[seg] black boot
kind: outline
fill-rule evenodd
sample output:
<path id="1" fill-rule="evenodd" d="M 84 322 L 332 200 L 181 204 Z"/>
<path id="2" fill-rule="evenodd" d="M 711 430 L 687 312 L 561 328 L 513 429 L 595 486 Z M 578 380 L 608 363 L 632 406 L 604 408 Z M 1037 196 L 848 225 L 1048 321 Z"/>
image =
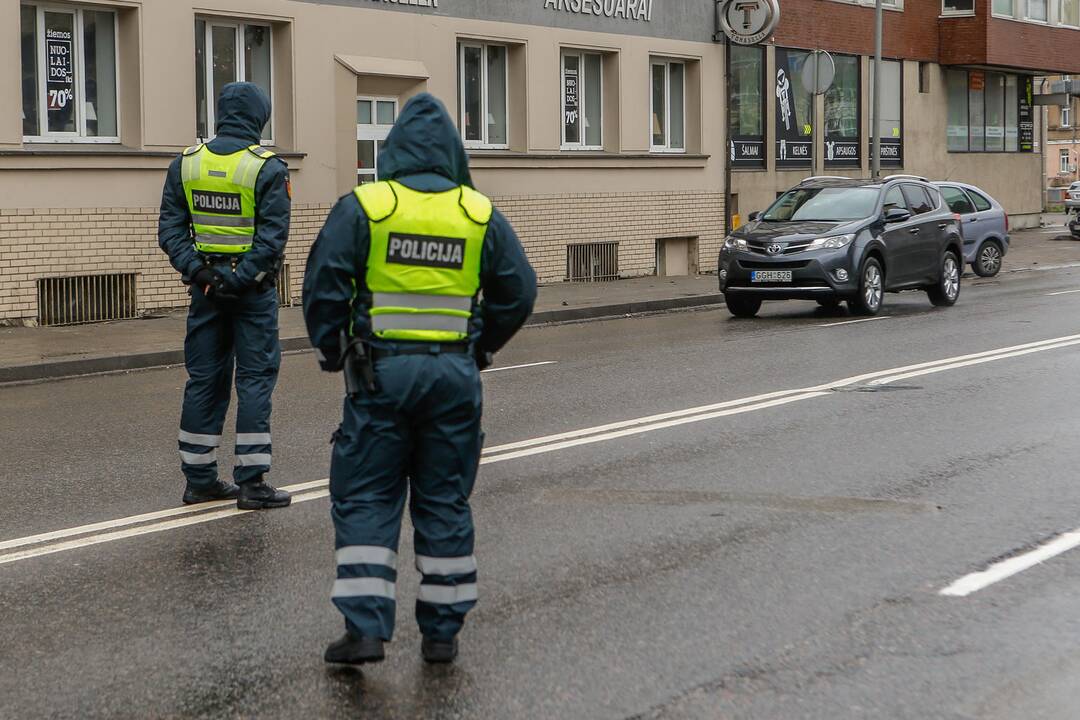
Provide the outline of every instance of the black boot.
<path id="1" fill-rule="evenodd" d="M 275 489 L 261 477 L 256 480 L 239 485 L 239 495 L 237 501 L 237 508 L 244 510 L 257 510 L 288 507 L 291 502 L 291 494 L 285 491 Z"/>
<path id="2" fill-rule="evenodd" d="M 333 664 L 360 665 L 367 663 L 377 663 L 384 660 L 384 641 L 378 638 L 368 637 L 356 637 L 347 632 L 340 639 L 330 644 L 325 651 L 324 658 L 325 662 Z"/>
<path id="3" fill-rule="evenodd" d="M 196 487 L 188 483 L 182 498 L 183 503 L 189 505 L 221 500 L 234 499 L 240 495 L 240 488 L 232 482 L 217 480 L 213 486 L 205 488 Z"/>
<path id="4" fill-rule="evenodd" d="M 431 638 L 425 636 L 422 641 L 422 655 L 424 660 L 429 663 L 442 664 L 453 662 L 458 653 L 458 643 L 456 638 L 449 640 L 438 640 Z"/>

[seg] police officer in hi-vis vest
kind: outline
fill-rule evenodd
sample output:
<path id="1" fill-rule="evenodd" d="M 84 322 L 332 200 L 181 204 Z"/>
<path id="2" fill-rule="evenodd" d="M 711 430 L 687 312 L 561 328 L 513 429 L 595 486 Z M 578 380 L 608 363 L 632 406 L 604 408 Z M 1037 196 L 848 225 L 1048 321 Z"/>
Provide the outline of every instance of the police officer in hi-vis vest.
<path id="1" fill-rule="evenodd" d="M 176 270 L 190 282 L 191 299 L 185 344 L 185 362 L 188 374 L 179 433 L 180 464 L 188 483 L 182 501 L 188 504 L 235 498 L 241 509 L 262 509 L 288 506 L 291 496 L 270 486 L 263 477 L 271 467 L 270 403 L 280 364 L 276 278 L 288 236 L 291 203 L 288 171 L 285 163 L 260 146 L 260 139 L 271 112 L 270 100 L 262 89 L 251 83 L 226 84 L 216 104 L 216 137 L 208 143 L 189 148 L 171 164 L 164 187 L 159 224 L 159 243 Z M 234 363 L 237 407 L 234 483 L 219 477 L 217 458 L 233 383 Z"/>
<path id="2" fill-rule="evenodd" d="M 378 158 L 381 182 L 361 186 L 337 202 L 310 253 L 304 284 L 304 310 L 308 331 L 324 371 L 345 370 L 348 391 L 342 425 L 335 434 L 330 476 L 337 572 L 331 599 L 345 617 L 346 635 L 326 648 L 326 662 L 352 664 L 381 661 L 394 629 L 399 533 L 407 495 L 414 528 L 415 564 L 422 577 L 414 612 L 423 636 L 422 655 L 429 662 L 452 662 L 465 616 L 477 601 L 477 570 L 470 500 L 482 447 L 480 371 L 527 320 L 537 293 L 534 273 L 511 226 L 472 185 L 463 143 L 441 102 L 425 93 L 407 103 Z"/>

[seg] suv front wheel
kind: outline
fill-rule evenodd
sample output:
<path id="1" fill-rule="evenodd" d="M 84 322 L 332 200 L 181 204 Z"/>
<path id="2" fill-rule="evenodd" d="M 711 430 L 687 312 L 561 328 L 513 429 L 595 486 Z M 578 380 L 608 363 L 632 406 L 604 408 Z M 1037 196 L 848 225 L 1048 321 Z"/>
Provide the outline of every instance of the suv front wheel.
<path id="1" fill-rule="evenodd" d="M 750 297 L 731 293 L 725 293 L 725 302 L 727 307 L 731 314 L 738 318 L 752 318 L 756 316 L 760 309 L 763 301 L 759 298 Z"/>
<path id="2" fill-rule="evenodd" d="M 952 251 L 947 251 L 942 260 L 940 277 L 937 283 L 927 288 L 929 299 L 934 306 L 945 307 L 954 305 L 958 299 L 960 292 L 960 266 L 956 254 Z"/>
<path id="3" fill-rule="evenodd" d="M 860 272 L 858 293 L 855 297 L 848 300 L 849 308 L 853 314 L 864 316 L 874 316 L 879 313 L 883 305 L 884 289 L 884 273 L 880 264 L 876 258 L 871 257 L 866 260 Z"/>

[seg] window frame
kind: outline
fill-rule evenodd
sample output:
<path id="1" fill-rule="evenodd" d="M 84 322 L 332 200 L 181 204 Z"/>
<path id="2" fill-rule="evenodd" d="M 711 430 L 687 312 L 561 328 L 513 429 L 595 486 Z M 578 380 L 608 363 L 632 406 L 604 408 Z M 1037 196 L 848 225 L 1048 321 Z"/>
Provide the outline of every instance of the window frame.
<path id="1" fill-rule="evenodd" d="M 1023 96 L 1023 84 L 1027 76 L 1017 73 L 1001 72 L 962 67 L 947 69 L 946 74 L 946 114 L 947 118 L 951 108 L 948 91 L 950 74 L 957 73 L 963 76 L 965 90 L 964 97 L 967 134 L 964 149 L 953 149 L 948 147 L 948 119 L 946 125 L 946 152 L 951 153 L 992 154 L 1027 154 L 1033 151 L 1022 149 L 1020 138 L 1021 120 L 1020 116 L 1021 100 Z M 1002 140 L 1004 149 L 987 149 L 989 108 L 987 101 L 987 91 L 991 76 L 1004 77 L 1002 99 L 1004 134 Z M 975 92 L 979 93 L 982 101 L 982 147 L 974 150 L 971 142 L 976 136 L 972 134 L 972 96 Z M 1016 80 L 1016 149 L 1009 149 L 1010 116 L 1009 109 L 1009 77 Z M 971 89 L 971 76 L 973 72 L 983 74 L 983 88 L 977 91 Z"/>
<path id="2" fill-rule="evenodd" d="M 942 0 L 941 5 L 941 15 L 944 17 L 967 17 L 975 15 L 975 0 L 970 0 L 972 6 L 970 10 L 950 10 L 946 8 L 946 4 L 951 0 Z"/>
<path id="3" fill-rule="evenodd" d="M 23 143 L 30 144 L 63 143 L 72 144 L 120 144 L 123 131 L 121 124 L 122 84 L 120 80 L 121 68 L 119 54 L 119 10 L 112 6 L 90 6 L 77 4 L 69 5 L 54 3 L 19 2 L 19 7 L 28 6 L 35 10 L 35 33 L 40 33 L 44 26 L 44 16 L 46 12 L 70 14 L 74 16 L 72 49 L 73 55 L 73 70 L 76 76 L 74 101 L 77 132 L 65 133 L 49 132 L 47 109 L 47 49 L 39 34 L 37 38 L 36 59 L 37 89 L 38 135 L 22 135 Z M 113 15 L 116 116 L 116 136 L 86 136 L 86 77 L 84 47 L 84 14 L 87 10 L 94 12 L 109 12 Z"/>
<path id="4" fill-rule="evenodd" d="M 1045 3 L 1045 18 L 1037 18 L 1032 16 L 1030 12 L 1031 3 L 1035 0 L 1020 0 L 1023 4 L 1023 19 L 1027 22 L 1045 25 L 1051 24 L 1051 5 L 1050 0 L 1039 0 Z M 1014 9 L 1015 11 L 1015 2 Z"/>
<path id="5" fill-rule="evenodd" d="M 1080 7 L 1078 7 L 1077 20 L 1077 24 L 1071 24 L 1065 21 L 1065 3 L 1071 0 L 1057 0 L 1056 4 L 1057 14 L 1057 24 L 1063 28 L 1080 29 Z M 1072 0 L 1070 1 L 1080 3 L 1080 0 Z"/>
<path id="6" fill-rule="evenodd" d="M 243 82 L 246 75 L 246 62 L 244 56 L 245 28 L 250 27 L 262 27 L 268 31 L 270 42 L 270 87 L 271 115 L 268 123 L 271 129 L 270 138 L 260 138 L 260 146 L 272 146 L 276 143 L 274 136 L 277 125 L 275 121 L 276 103 L 275 103 L 277 75 L 274 71 L 275 55 L 272 23 L 259 21 L 236 20 L 195 14 L 195 21 L 203 20 L 205 24 L 204 51 L 204 78 L 207 108 L 207 136 L 199 139 L 207 143 L 216 137 L 216 98 L 213 92 L 213 57 L 212 34 L 214 27 L 229 27 L 236 33 L 235 58 L 237 79 L 231 82 Z M 196 86 L 196 131 L 198 123 L 198 90 Z"/>
<path id="7" fill-rule="evenodd" d="M 1070 105 L 1060 106 L 1059 127 L 1062 128 L 1072 128 L 1071 113 L 1072 109 Z"/>
<path id="8" fill-rule="evenodd" d="M 377 122 L 378 102 L 391 102 L 394 107 L 394 113 L 395 123 L 400 111 L 400 105 L 399 98 L 391 96 L 363 95 L 357 95 L 356 102 L 369 101 L 372 105 L 372 123 L 362 125 L 357 117 L 356 128 L 356 142 L 369 141 L 375 143 L 374 160 L 375 164 L 370 173 L 363 174 L 373 176 L 373 182 L 378 180 L 378 167 L 379 141 L 384 143 L 394 123 L 387 125 Z M 361 183 L 358 181 L 361 174 L 361 168 L 357 167 L 356 171 L 358 187 Z"/>
<path id="9" fill-rule="evenodd" d="M 1066 175 L 1071 172 L 1071 153 L 1069 149 L 1063 148 L 1059 150 L 1059 174 Z"/>
<path id="10" fill-rule="evenodd" d="M 649 60 L 649 73 L 650 121 L 648 130 L 649 134 L 650 152 L 664 154 L 686 154 L 686 123 L 687 70 L 688 64 L 685 60 L 652 56 Z M 683 99 L 682 126 L 683 148 L 671 148 L 672 127 L 671 120 L 671 68 L 674 64 L 683 68 Z M 664 66 L 664 110 L 665 114 L 664 145 L 654 145 L 651 119 L 655 114 L 655 102 L 652 85 L 653 79 L 653 69 L 658 66 Z"/>
<path id="11" fill-rule="evenodd" d="M 559 55 L 560 101 L 560 150 L 565 151 L 604 151 L 604 68 L 605 56 L 604 52 L 575 48 L 561 48 Z M 587 144 L 584 122 L 585 116 L 585 94 L 587 90 L 585 63 L 587 56 L 594 56 L 600 60 L 600 116 L 598 120 L 600 128 L 600 143 L 595 145 Z M 578 92 L 580 116 L 579 134 L 581 141 L 569 144 L 566 139 L 565 102 L 565 86 L 566 72 L 565 59 L 569 56 L 577 57 L 579 61 L 578 82 Z"/>
<path id="12" fill-rule="evenodd" d="M 510 96 L 510 45 L 505 43 L 458 39 L 458 93 L 459 109 L 458 116 L 461 140 L 467 150 L 506 150 L 510 149 L 511 125 Z M 489 126 L 487 119 L 489 112 L 488 47 L 499 47 L 504 49 L 504 74 L 506 78 L 504 85 L 504 105 L 506 109 L 506 143 L 489 143 Z M 465 84 L 464 80 L 465 52 L 466 48 L 481 49 L 480 71 L 481 133 L 482 137 L 480 141 L 466 139 L 465 106 Z"/>

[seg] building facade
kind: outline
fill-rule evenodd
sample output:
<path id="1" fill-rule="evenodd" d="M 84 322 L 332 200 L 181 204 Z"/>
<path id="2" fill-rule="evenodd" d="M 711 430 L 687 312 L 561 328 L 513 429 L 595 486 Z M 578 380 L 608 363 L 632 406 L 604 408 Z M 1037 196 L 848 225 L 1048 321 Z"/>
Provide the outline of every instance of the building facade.
<path id="1" fill-rule="evenodd" d="M 240 79 L 259 83 L 271 93 L 275 112 L 262 140 L 290 164 L 295 194 L 292 233 L 280 289 L 284 303 L 298 299 L 306 254 L 333 202 L 356 184 L 377 179 L 378 150 L 404 101 L 423 90 L 441 97 L 458 122 L 479 189 L 491 196 L 514 223 L 542 282 L 713 272 L 725 230 L 725 165 L 732 164 L 732 214 L 758 210 L 810 172 L 847 175 L 869 174 L 872 10 L 867 0 L 782 0 L 783 20 L 767 46 L 730 49 L 714 37 L 716 8 L 712 0 L 233 0 L 195 3 L 191 0 L 18 0 L 0 6 L 0 173 L 0 323 L 53 323 L 126 317 L 185 304 L 186 292 L 156 244 L 157 209 L 165 170 L 176 152 L 214 133 L 214 97 L 223 84 Z M 1041 123 L 1032 104 L 1034 74 L 1077 72 L 1073 0 L 888 0 L 880 127 L 885 170 L 977 182 L 1001 200 L 1019 224 L 1036 217 L 1042 202 Z M 808 48 L 833 52 L 837 79 L 826 95 L 811 99 L 800 81 Z M 724 84 L 730 67 L 730 103 Z"/>
<path id="2" fill-rule="evenodd" d="M 1080 105 L 1075 97 L 1070 97 L 1065 105 L 1052 105 L 1047 107 L 1045 115 L 1045 150 L 1046 204 L 1048 208 L 1059 208 L 1064 206 L 1065 194 L 1071 184 L 1080 180 L 1078 169 L 1080 162 L 1080 126 L 1078 126 L 1076 112 L 1080 109 Z M 1048 77 L 1040 79 L 1040 84 L 1046 92 L 1052 93 L 1073 80 L 1069 75 Z"/>

